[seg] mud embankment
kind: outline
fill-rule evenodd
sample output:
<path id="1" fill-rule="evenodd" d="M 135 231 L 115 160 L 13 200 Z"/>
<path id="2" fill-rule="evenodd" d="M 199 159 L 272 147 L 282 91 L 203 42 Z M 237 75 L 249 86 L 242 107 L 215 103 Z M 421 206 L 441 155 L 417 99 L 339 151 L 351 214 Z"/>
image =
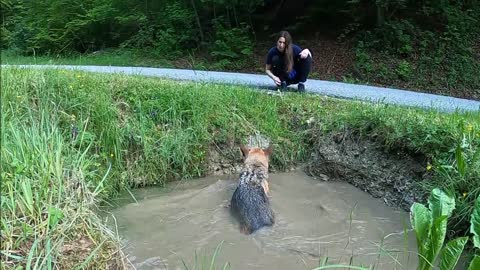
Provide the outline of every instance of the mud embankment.
<path id="1" fill-rule="evenodd" d="M 408 154 L 399 152 L 395 153 L 387 152 L 378 143 L 358 138 L 358 136 L 338 134 L 330 136 L 325 136 L 319 139 L 313 152 L 311 161 L 308 163 L 305 169 L 308 174 L 324 181 L 339 180 L 345 181 L 367 192 L 376 198 L 382 198 L 385 203 L 389 206 L 401 208 L 408 211 L 413 202 L 424 200 L 419 184 L 425 177 L 425 169 L 423 157 L 413 157 Z"/>
<path id="2" fill-rule="evenodd" d="M 401 208 L 408 211 L 414 201 L 425 201 L 424 194 L 419 185 L 426 177 L 425 162 L 422 156 L 413 157 L 408 154 L 400 152 L 386 152 L 380 144 L 352 134 L 333 134 L 322 136 L 316 139 L 309 161 L 302 165 L 307 174 L 316 178 L 320 181 L 345 181 L 377 198 L 381 198 L 388 206 Z M 241 152 L 232 144 L 220 146 L 212 146 L 209 159 L 209 175 L 236 174 L 241 167 Z"/>

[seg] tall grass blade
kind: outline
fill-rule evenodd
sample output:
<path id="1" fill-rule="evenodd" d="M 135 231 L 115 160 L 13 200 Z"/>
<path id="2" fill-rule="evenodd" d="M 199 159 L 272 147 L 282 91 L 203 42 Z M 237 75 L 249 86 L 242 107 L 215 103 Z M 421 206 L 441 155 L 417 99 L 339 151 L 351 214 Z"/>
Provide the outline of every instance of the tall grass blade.
<path id="1" fill-rule="evenodd" d="M 36 248 L 39 242 L 39 239 L 36 239 L 32 245 L 29 252 L 27 259 L 26 266 L 26 270 L 30 270 L 34 254 L 35 254 Z"/>
<path id="2" fill-rule="evenodd" d="M 24 258 L 24 257 L 11 254 L 8 254 L 10 253 L 4 251 L 0 251 L 0 255 L 1 254 L 6 257 L 8 258 L 12 258 L 12 259 L 20 261 L 25 259 Z"/>
<path id="3" fill-rule="evenodd" d="M 457 145 L 455 153 L 455 157 L 458 171 L 462 177 L 464 177 L 466 173 L 466 169 L 467 165 L 465 159 L 462 149 L 460 146 L 461 145 Z"/>
<path id="4" fill-rule="evenodd" d="M 52 260 L 53 255 L 52 252 L 53 250 L 51 246 L 51 241 L 52 240 L 48 239 L 46 247 L 47 251 L 46 255 L 47 257 L 47 268 L 48 270 L 52 270 L 52 265 L 53 267 Z"/>
<path id="5" fill-rule="evenodd" d="M 93 193 L 94 196 L 96 196 L 100 193 L 101 193 L 104 187 L 104 185 L 103 184 L 109 174 L 112 167 L 111 161 L 107 170 L 107 171 L 100 182 L 98 184 L 95 189 Z"/>
<path id="6" fill-rule="evenodd" d="M 363 270 L 368 270 L 372 268 L 366 268 L 357 266 L 343 265 L 326 265 L 328 266 L 323 266 L 312 269 L 313 270 L 333 269 L 346 269 Z"/>
<path id="7" fill-rule="evenodd" d="M 226 263 L 225 264 L 223 270 L 231 269 L 230 268 L 230 263 L 228 262 Z"/>
<path id="8" fill-rule="evenodd" d="M 214 270 L 215 268 L 214 263 L 215 265 L 216 258 L 219 252 L 224 241 L 223 241 L 218 245 L 217 246 L 211 260 L 210 269 L 210 270 Z"/>
<path id="9" fill-rule="evenodd" d="M 81 269 L 85 269 L 93 258 L 98 252 L 102 246 L 103 246 L 107 239 L 104 239 L 90 254 L 82 263 L 82 264 L 75 268 L 75 270 Z"/>
<path id="10" fill-rule="evenodd" d="M 20 197 L 28 211 L 32 218 L 33 216 L 34 218 L 34 206 L 32 188 L 30 182 L 26 180 L 23 180 L 21 183 L 22 196 Z"/>

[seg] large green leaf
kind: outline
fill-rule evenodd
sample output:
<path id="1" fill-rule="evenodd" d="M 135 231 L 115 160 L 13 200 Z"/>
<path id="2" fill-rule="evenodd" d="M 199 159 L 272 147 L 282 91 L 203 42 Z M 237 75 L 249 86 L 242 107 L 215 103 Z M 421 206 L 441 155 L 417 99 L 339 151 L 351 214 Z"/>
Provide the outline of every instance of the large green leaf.
<path id="1" fill-rule="evenodd" d="M 427 257 L 428 261 L 432 262 L 433 263 L 436 259 L 436 258 L 440 251 L 443 246 L 444 241 L 446 233 L 447 217 L 448 216 L 442 216 L 433 220 L 429 245 L 429 249 L 426 257 Z"/>
<path id="2" fill-rule="evenodd" d="M 444 192 L 438 188 L 434 188 L 431 193 L 428 201 L 429 205 L 429 209 L 432 211 L 432 215 L 433 219 L 435 219 L 439 217 L 444 216 L 450 217 L 450 216 L 452 212 L 455 208 L 455 199 Z"/>
<path id="3" fill-rule="evenodd" d="M 431 211 L 422 204 L 414 203 L 411 207 L 411 211 L 410 216 L 412 227 L 415 231 L 418 245 L 420 246 L 424 246 L 428 240 L 430 236 L 432 222 L 432 218 Z"/>
<path id="4" fill-rule="evenodd" d="M 480 196 L 479 196 L 476 201 L 475 206 L 473 212 L 471 216 L 471 221 L 470 232 L 474 235 L 473 238 L 474 245 L 476 248 L 480 248 Z"/>
<path id="5" fill-rule="evenodd" d="M 477 255 L 476 254 L 471 262 L 469 267 L 468 270 L 476 270 L 480 269 L 480 256 Z"/>
<path id="6" fill-rule="evenodd" d="M 453 270 L 455 267 L 458 261 L 466 243 L 468 241 L 468 237 L 461 237 L 451 241 L 442 249 L 441 254 L 440 270 Z"/>
<path id="7" fill-rule="evenodd" d="M 455 208 L 455 199 L 436 187 L 430 195 L 429 200 L 429 207 L 432 212 L 433 224 L 431 231 L 431 239 L 429 252 L 427 257 L 431 263 L 433 262 L 440 251 L 443 245 L 446 233 L 447 227 L 447 222 L 452 212 Z"/>
<path id="8" fill-rule="evenodd" d="M 419 269 L 428 269 L 429 262 L 425 261 L 425 257 L 427 259 L 429 253 L 430 245 L 430 238 L 432 222 L 432 218 L 431 211 L 423 205 L 418 203 L 414 203 L 411 207 L 410 216 L 412 228 L 415 230 L 418 250 L 419 256 Z"/>

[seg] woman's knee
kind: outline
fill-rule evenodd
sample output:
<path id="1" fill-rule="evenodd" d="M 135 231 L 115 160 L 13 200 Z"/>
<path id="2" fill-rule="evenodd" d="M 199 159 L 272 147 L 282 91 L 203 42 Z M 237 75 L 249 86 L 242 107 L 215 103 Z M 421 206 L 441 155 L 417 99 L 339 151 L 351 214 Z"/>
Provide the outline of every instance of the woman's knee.
<path id="1" fill-rule="evenodd" d="M 297 66 L 299 67 L 297 68 L 303 72 L 307 72 L 308 73 L 310 71 L 312 64 L 313 61 L 311 56 L 308 56 L 308 57 L 304 59 L 300 59 Z"/>
<path id="2" fill-rule="evenodd" d="M 311 68 L 312 64 L 312 60 L 311 56 L 308 56 L 308 57 L 304 59 L 300 59 L 300 60 L 298 63 L 298 67 L 297 80 L 302 83 L 306 81 L 309 75 Z"/>
<path id="3" fill-rule="evenodd" d="M 313 60 L 311 56 L 309 55 L 310 56 L 306 56 L 308 57 L 304 59 L 300 59 L 300 62 L 304 64 L 305 65 L 311 66 Z"/>

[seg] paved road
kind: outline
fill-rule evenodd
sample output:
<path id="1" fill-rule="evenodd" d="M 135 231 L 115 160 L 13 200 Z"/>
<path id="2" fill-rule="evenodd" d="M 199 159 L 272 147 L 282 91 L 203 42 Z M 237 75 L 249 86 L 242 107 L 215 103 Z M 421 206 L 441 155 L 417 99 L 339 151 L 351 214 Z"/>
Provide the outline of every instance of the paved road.
<path id="1" fill-rule="evenodd" d="M 480 101 L 470 100 L 410 91 L 379 87 L 343 83 L 309 79 L 306 83 L 306 91 L 312 93 L 340 98 L 360 100 L 417 107 L 427 109 L 431 108 L 446 112 L 461 111 L 480 111 Z M 95 72 L 114 73 L 123 73 L 127 74 L 160 77 L 172 79 L 222 83 L 246 85 L 261 88 L 272 89 L 272 80 L 265 75 L 238 73 L 206 71 L 199 71 L 183 69 L 152 68 L 142 67 L 89 66 L 57 65 L 18 65 L 18 67 L 52 68 L 65 69 L 72 69 Z M 2 67 L 8 67 L 8 65 L 2 65 Z"/>

